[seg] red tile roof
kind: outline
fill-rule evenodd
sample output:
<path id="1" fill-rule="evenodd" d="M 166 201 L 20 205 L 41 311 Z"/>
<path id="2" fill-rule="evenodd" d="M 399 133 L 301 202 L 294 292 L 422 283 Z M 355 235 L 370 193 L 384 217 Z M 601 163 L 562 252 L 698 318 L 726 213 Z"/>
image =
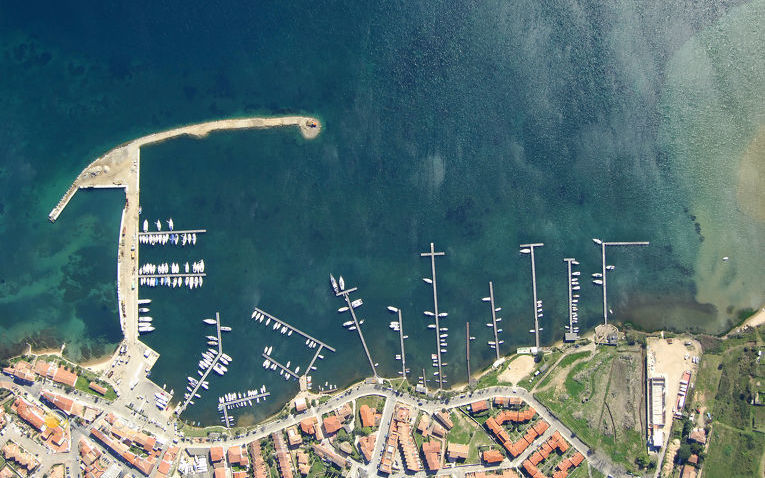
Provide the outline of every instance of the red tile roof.
<path id="1" fill-rule="evenodd" d="M 483 461 L 490 464 L 497 463 L 501 462 L 504 458 L 503 454 L 500 451 L 492 449 L 493 450 L 488 450 L 484 451 L 482 457 Z"/>
<path id="2" fill-rule="evenodd" d="M 222 446 L 214 446 L 210 448 L 210 459 L 213 463 L 221 461 L 224 457 L 224 453 L 223 448 Z"/>
<path id="3" fill-rule="evenodd" d="M 106 388 L 96 383 L 91 381 L 89 384 L 89 388 L 93 390 L 102 395 L 106 395 L 105 394 L 107 390 Z"/>
<path id="4" fill-rule="evenodd" d="M 337 432 L 342 426 L 338 416 L 336 415 L 331 415 L 324 418 L 323 421 L 324 430 L 325 430 L 327 434 L 333 434 Z"/>
<path id="5" fill-rule="evenodd" d="M 477 401 L 470 404 L 471 413 L 478 413 L 484 411 L 488 409 L 488 402 L 485 400 L 480 400 L 482 401 Z"/>
<path id="6" fill-rule="evenodd" d="M 376 425 L 375 420 L 375 414 L 376 410 L 371 408 L 367 404 L 362 404 L 359 410 L 361 421 L 362 427 L 372 427 Z"/>

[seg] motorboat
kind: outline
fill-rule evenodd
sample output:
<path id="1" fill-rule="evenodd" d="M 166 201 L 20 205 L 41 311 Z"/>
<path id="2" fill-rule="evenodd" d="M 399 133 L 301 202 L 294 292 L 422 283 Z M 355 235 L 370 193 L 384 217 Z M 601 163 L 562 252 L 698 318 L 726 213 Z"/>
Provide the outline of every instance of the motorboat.
<path id="1" fill-rule="evenodd" d="M 338 284 L 333 275 L 331 273 L 330 276 L 330 282 L 333 290 L 335 294 L 339 293 L 339 289 Z"/>
<path id="2" fill-rule="evenodd" d="M 423 278 L 423 281 L 429 284 L 432 284 L 433 282 L 431 278 Z"/>
<path id="3" fill-rule="evenodd" d="M 143 232 L 147 232 L 149 226 L 148 221 L 146 218 L 143 222 Z"/>
<path id="4" fill-rule="evenodd" d="M 346 306 L 343 307 L 339 308 L 338 307 L 338 312 L 341 313 L 348 311 L 350 309 Z"/>
<path id="5" fill-rule="evenodd" d="M 344 291 L 345 289 L 344 277 L 340 276 L 338 282 L 339 287 L 340 291 Z"/>
<path id="6" fill-rule="evenodd" d="M 209 318 L 207 319 L 203 319 L 203 322 L 206 324 L 211 325 L 215 325 L 217 320 Z"/>

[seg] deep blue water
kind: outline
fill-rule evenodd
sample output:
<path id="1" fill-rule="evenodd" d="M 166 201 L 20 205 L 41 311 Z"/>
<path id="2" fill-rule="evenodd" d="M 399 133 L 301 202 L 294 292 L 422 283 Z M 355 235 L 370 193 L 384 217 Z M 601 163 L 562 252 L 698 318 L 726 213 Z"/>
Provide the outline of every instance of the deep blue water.
<path id="1" fill-rule="evenodd" d="M 120 337 L 113 291 L 121 192 L 80 192 L 53 226 L 46 215 L 80 170 L 95 157 L 125 140 L 174 126 L 225 117 L 301 113 L 320 116 L 325 128 L 317 140 L 305 141 L 293 130 L 216 133 L 203 140 L 178 139 L 142 151 L 141 180 L 143 214 L 150 219 L 173 217 L 177 227 L 208 228 L 195 248 L 141 250 L 142 263 L 205 258 L 209 277 L 200 291 L 146 290 L 158 328 L 146 341 L 163 355 L 152 372 L 155 380 L 180 390 L 195 363 L 187 354 L 203 350 L 201 319 L 218 311 L 235 330 L 224 346 L 234 360 L 229 376 L 214 379 L 208 396 L 188 413 L 190 418 L 212 421 L 217 394 L 266 383 L 276 394 L 268 413 L 297 388 L 261 371 L 259 352 L 274 344 L 274 354 L 301 364 L 307 353 L 297 338 L 289 343 L 248 321 L 256 305 L 318 336 L 339 350 L 320 363 L 313 381 L 343 385 L 370 373 L 356 335 L 342 330 L 327 278 L 331 271 L 359 287 L 367 340 L 383 375 L 396 373 L 397 336 L 388 328 L 387 304 L 403 307 L 412 371 L 428 367 L 433 341 L 421 311 L 430 308 L 430 289 L 421 280 L 430 264 L 418 255 L 432 242 L 448 254 L 438 261 L 440 306 L 449 312 L 449 380 L 464 382 L 464 326 L 472 323 L 474 369 L 490 362 L 488 308 L 481 300 L 493 279 L 503 313 L 505 352 L 531 342 L 530 264 L 516 246 L 529 241 L 546 243 L 537 253 L 539 293 L 545 304 L 543 343 L 562 337 L 566 295 L 564 256 L 578 257 L 584 277 L 597 270 L 600 257 L 590 238 L 652 241 L 649 248 L 608 253 L 616 268 L 608 282 L 615 320 L 647 326 L 720 332 L 740 309 L 762 305 L 763 223 L 742 213 L 736 202 L 737 156 L 753 138 L 761 119 L 765 72 L 762 36 L 763 3 L 712 2 L 704 8 L 687 9 L 682 2 L 624 2 L 617 4 L 558 2 L 452 2 L 233 4 L 131 3 L 127 5 L 16 5 L 0 13 L 0 117 L 0 245 L 0 346 L 6 355 L 31 337 L 36 345 L 65 343 L 73 359 L 105 353 Z M 591 327 L 600 317 L 600 290 L 584 283 L 581 325 Z"/>

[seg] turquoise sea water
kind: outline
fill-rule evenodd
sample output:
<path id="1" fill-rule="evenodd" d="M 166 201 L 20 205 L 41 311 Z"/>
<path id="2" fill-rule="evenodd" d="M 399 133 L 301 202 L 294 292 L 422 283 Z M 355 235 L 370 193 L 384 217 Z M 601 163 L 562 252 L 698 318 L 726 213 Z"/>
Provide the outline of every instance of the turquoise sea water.
<path id="1" fill-rule="evenodd" d="M 608 252 L 616 270 L 609 278 L 609 298 L 617 319 L 640 325 L 719 332 L 740 309 L 761 306 L 765 226 L 736 206 L 737 162 L 763 121 L 765 2 L 712 2 L 704 9 L 687 9 L 679 2 L 621 2 L 610 5 L 557 1 L 508 4 L 501 2 L 350 3 L 270 5 L 208 5 L 191 10 L 178 5 L 17 7 L 0 15 L 1 54 L 0 205 L 0 346 L 6 355 L 31 338 L 36 345 L 67 343 L 68 354 L 77 359 L 110 351 L 120 337 L 115 304 L 115 254 L 122 195 L 118 191 L 79 192 L 55 225 L 48 224 L 47 214 L 84 165 L 125 140 L 178 125 L 233 116 L 303 113 L 319 116 L 326 127 L 315 141 L 304 141 L 295 130 L 216 133 L 203 140 L 177 139 L 142 151 L 141 180 L 143 214 L 150 219 L 173 217 L 177 227 L 204 227 L 210 231 L 192 248 L 141 249 L 142 263 L 205 258 L 209 278 L 200 290 L 146 290 L 158 330 L 145 340 L 162 354 L 152 378 L 180 391 L 197 362 L 188 357 L 204 350 L 201 320 L 217 311 L 235 330 L 223 345 L 234 361 L 227 376 L 211 380 L 211 390 L 187 415 L 194 420 L 216 421 L 213 403 L 218 394 L 266 384 L 276 394 L 270 406 L 256 409 L 257 417 L 270 413 L 297 388 L 260 368 L 262 347 L 274 345 L 274 355 L 304 367 L 308 354 L 299 339 L 287 341 L 248 320 L 256 305 L 337 347 L 319 365 L 313 381 L 341 386 L 370 373 L 357 336 L 343 330 L 327 280 L 330 271 L 359 287 L 366 338 L 383 375 L 395 375 L 398 343 L 385 305 L 403 308 L 410 368 L 429 372 L 433 341 L 421 311 L 430 309 L 429 263 L 418 255 L 432 242 L 447 255 L 437 263 L 441 307 L 449 313 L 449 380 L 464 382 L 464 326 L 471 322 L 474 369 L 490 363 L 488 308 L 481 300 L 493 279 L 503 314 L 505 351 L 531 343 L 530 264 L 516 249 L 521 242 L 545 242 L 537 255 L 539 294 L 545 305 L 543 343 L 562 337 L 566 288 L 564 256 L 578 257 L 583 276 L 596 271 L 600 260 L 591 239 L 652 241 L 649 248 Z M 582 328 L 597 324 L 600 313 L 599 289 L 583 285 Z"/>

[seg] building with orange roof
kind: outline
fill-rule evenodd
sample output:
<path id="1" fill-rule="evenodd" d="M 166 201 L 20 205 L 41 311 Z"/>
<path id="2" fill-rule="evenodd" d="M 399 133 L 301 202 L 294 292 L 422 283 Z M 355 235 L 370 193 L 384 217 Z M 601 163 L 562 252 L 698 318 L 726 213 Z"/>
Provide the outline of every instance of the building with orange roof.
<path id="1" fill-rule="evenodd" d="M 324 430 L 327 435 L 331 435 L 337 432 L 342 427 L 342 423 L 337 415 L 329 415 L 323 419 L 323 424 Z"/>
<path id="2" fill-rule="evenodd" d="M 40 410 L 19 397 L 17 397 L 12 407 L 18 415 L 22 419 L 38 431 L 43 432 L 46 427 L 44 419 L 44 414 L 42 410 Z"/>
<path id="3" fill-rule="evenodd" d="M 465 444 L 453 443 L 448 443 L 447 448 L 447 456 L 449 459 L 454 461 L 459 460 L 464 460 L 468 458 L 469 452 L 469 445 Z"/>
<path id="4" fill-rule="evenodd" d="M 537 435 L 541 436 L 549 427 L 549 425 L 544 419 L 540 420 L 534 425 L 534 429 L 537 434 Z"/>
<path id="5" fill-rule="evenodd" d="M 494 405 L 498 407 L 504 407 L 508 405 L 509 403 L 509 397 L 501 397 L 497 396 L 499 397 L 494 397 Z"/>
<path id="6" fill-rule="evenodd" d="M 34 371 L 32 365 L 28 362 L 22 360 L 17 362 L 10 367 L 3 368 L 3 372 L 21 381 L 30 383 L 34 382 L 35 378 Z"/>
<path id="7" fill-rule="evenodd" d="M 25 451 L 18 445 L 12 441 L 8 441 L 2 448 L 2 453 L 5 460 L 14 462 L 17 466 L 17 468 L 23 468 L 28 473 L 32 471 L 38 467 L 40 463 L 31 453 Z"/>
<path id="8" fill-rule="evenodd" d="M 335 452 L 331 449 L 320 444 L 313 443 L 311 446 L 316 454 L 325 461 L 329 462 L 342 469 L 348 464 L 348 460 Z"/>
<path id="9" fill-rule="evenodd" d="M 290 447 L 298 446 L 303 443 L 303 439 L 297 429 L 296 425 L 291 426 L 286 429 L 288 443 Z"/>
<path id="10" fill-rule="evenodd" d="M 309 457 L 307 453 L 301 449 L 296 451 L 296 456 L 298 464 L 298 470 L 301 475 L 306 476 L 310 471 L 310 462 Z"/>
<path id="11" fill-rule="evenodd" d="M 530 476 L 535 477 L 539 471 L 537 467 L 527 459 L 522 464 L 523 468 Z"/>
<path id="12" fill-rule="evenodd" d="M 584 461 L 584 457 L 581 453 L 577 452 L 570 458 L 571 463 L 574 467 L 578 466 Z"/>
<path id="13" fill-rule="evenodd" d="M 234 466 L 234 465 L 245 468 L 249 468 L 250 462 L 246 452 L 240 445 L 235 445 L 228 448 L 227 454 L 229 465 Z"/>
<path id="14" fill-rule="evenodd" d="M 224 459 L 224 451 L 222 446 L 212 446 L 209 453 L 210 455 L 210 461 L 214 464 L 220 462 Z"/>
<path id="15" fill-rule="evenodd" d="M 454 425 L 448 414 L 442 411 L 438 411 L 434 416 L 438 421 L 442 423 L 444 427 L 448 430 L 450 430 Z"/>
<path id="16" fill-rule="evenodd" d="M 404 421 L 398 421 L 397 426 L 399 437 L 399 447 L 404 459 L 404 463 L 407 470 L 411 472 L 416 472 L 421 471 L 423 467 L 419 455 L 417 448 L 411 433 L 411 428 L 408 422 Z"/>
<path id="17" fill-rule="evenodd" d="M 47 391 L 42 391 L 41 396 L 44 400 L 62 411 L 68 415 L 72 414 L 72 410 L 74 407 L 74 402 L 72 399 Z"/>
<path id="18" fill-rule="evenodd" d="M 361 453 L 366 461 L 369 462 L 371 461 L 373 450 L 374 452 L 374 446 L 376 439 L 376 434 L 371 434 L 367 436 L 359 438 L 358 446 Z"/>
<path id="19" fill-rule="evenodd" d="M 425 457 L 427 467 L 431 471 L 436 471 L 441 468 L 440 456 L 441 452 L 441 442 L 434 440 L 422 443 L 422 451 Z"/>
<path id="20" fill-rule="evenodd" d="M 225 467 L 221 466 L 222 467 L 218 467 L 214 468 L 214 478 L 226 478 L 226 471 Z"/>
<path id="21" fill-rule="evenodd" d="M 89 384 L 89 388 L 94 391 L 95 391 L 101 395 L 105 395 L 107 391 L 108 390 L 104 387 L 93 381 L 92 380 Z"/>
<path id="22" fill-rule="evenodd" d="M 232 478 L 247 478 L 247 472 L 245 471 L 233 471 L 232 474 Z"/>
<path id="23" fill-rule="evenodd" d="M 362 404 L 359 410 L 360 419 L 362 427 L 373 427 L 377 425 L 375 416 L 376 410 L 370 407 L 366 404 Z"/>
<path id="24" fill-rule="evenodd" d="M 346 421 L 353 416 L 353 411 L 350 403 L 345 403 L 343 406 L 336 410 L 336 414 L 342 423 Z"/>
<path id="25" fill-rule="evenodd" d="M 532 464 L 537 465 L 544 460 L 541 454 L 537 451 L 535 451 L 527 458 Z"/>
<path id="26" fill-rule="evenodd" d="M 487 464 L 494 464 L 502 462 L 504 459 L 504 455 L 500 451 L 493 449 L 485 450 L 482 454 L 482 460 Z"/>
<path id="27" fill-rule="evenodd" d="M 440 438 L 444 438 L 446 436 L 447 432 L 444 427 L 443 427 L 437 423 L 433 423 L 430 433 L 435 436 Z"/>
<path id="28" fill-rule="evenodd" d="M 315 417 L 312 417 L 301 420 L 300 425 L 301 431 L 307 435 L 313 435 L 316 433 L 315 426 L 316 422 L 317 424 L 317 420 Z"/>
<path id="29" fill-rule="evenodd" d="M 398 443 L 398 437 L 397 428 L 394 421 L 392 421 L 386 443 L 383 449 L 383 453 L 378 468 L 379 471 L 386 474 L 390 474 L 392 470 L 392 464 L 394 456 Z"/>
<path id="30" fill-rule="evenodd" d="M 291 461 L 288 449 L 284 441 L 283 435 L 279 430 L 271 435 L 274 442 L 278 468 L 282 478 L 293 478 L 293 472 L 291 466 Z"/>
<path id="31" fill-rule="evenodd" d="M 479 400 L 481 401 L 477 401 L 470 404 L 470 410 L 473 414 L 482 412 L 488 410 L 488 401 L 486 400 Z"/>
<path id="32" fill-rule="evenodd" d="M 268 478 L 268 469 L 263 458 L 259 441 L 255 440 L 249 444 L 249 449 L 253 465 L 253 470 L 254 478 Z"/>
<path id="33" fill-rule="evenodd" d="M 40 376 L 71 387 L 74 387 L 78 378 L 77 375 L 54 363 L 41 360 L 37 360 L 34 367 L 34 371 Z"/>
<path id="34" fill-rule="evenodd" d="M 426 414 L 422 414 L 422 415 L 417 426 L 417 429 L 423 437 L 427 437 L 428 433 L 428 429 L 431 423 L 430 417 Z"/>

